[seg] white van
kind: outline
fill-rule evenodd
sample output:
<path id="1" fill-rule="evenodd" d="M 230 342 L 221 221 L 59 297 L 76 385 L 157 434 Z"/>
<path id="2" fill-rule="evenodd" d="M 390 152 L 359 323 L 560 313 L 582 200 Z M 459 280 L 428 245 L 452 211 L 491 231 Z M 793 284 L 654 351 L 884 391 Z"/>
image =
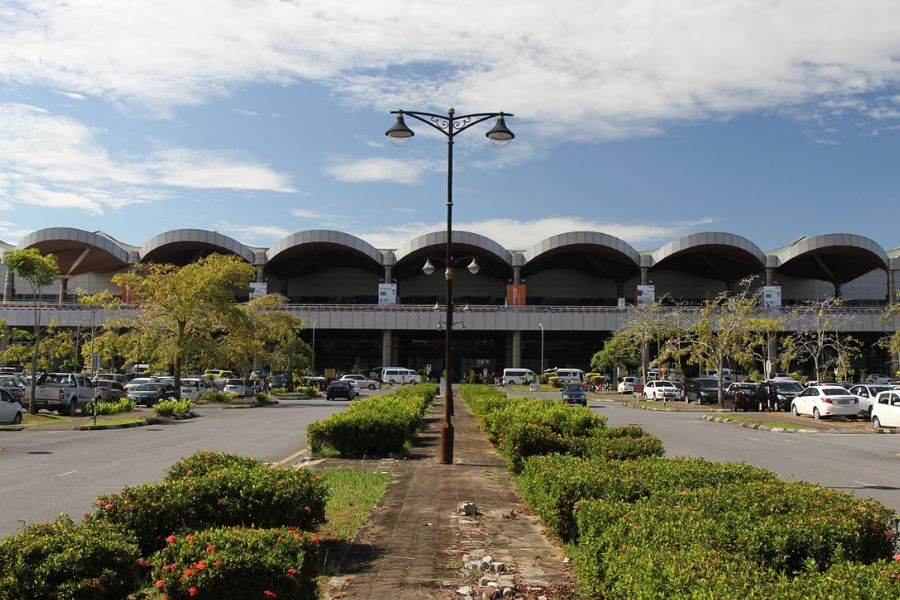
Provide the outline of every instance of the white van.
<path id="1" fill-rule="evenodd" d="M 574 368 L 557 368 L 554 373 L 556 377 L 558 377 L 561 382 L 565 383 L 576 382 L 580 383 L 584 381 L 585 373 L 583 370 Z"/>
<path id="2" fill-rule="evenodd" d="M 387 384 L 412 384 L 421 383 L 421 377 L 414 371 L 410 369 L 398 367 L 384 367 L 381 371 L 381 382 Z"/>
<path id="3" fill-rule="evenodd" d="M 515 385 L 528 384 L 537 380 L 537 375 L 532 371 L 528 369 L 518 368 L 507 368 L 503 370 L 502 383 L 505 385 Z"/>

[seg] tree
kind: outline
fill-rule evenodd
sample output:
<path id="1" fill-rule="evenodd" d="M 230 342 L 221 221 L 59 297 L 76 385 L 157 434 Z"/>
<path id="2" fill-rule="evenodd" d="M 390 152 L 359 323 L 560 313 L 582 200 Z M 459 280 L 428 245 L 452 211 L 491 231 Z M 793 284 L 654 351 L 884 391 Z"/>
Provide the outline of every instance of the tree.
<path id="1" fill-rule="evenodd" d="M 91 364 L 91 375 L 95 376 L 94 362 L 94 358 L 96 319 L 96 313 L 101 310 L 109 310 L 121 307 L 121 299 L 117 296 L 113 295 L 110 291 L 106 290 L 93 294 L 87 294 L 82 288 L 76 291 L 79 303 L 90 311 L 91 318 L 90 325 L 90 343 L 87 349 L 87 359 L 84 364 Z M 115 355 L 113 351 L 108 364 L 112 364 L 114 360 Z M 108 348 L 114 351 L 116 345 L 112 344 Z M 86 350 L 82 344 L 82 357 Z M 111 326 L 115 325 L 114 321 L 111 321 Z"/>
<path id="2" fill-rule="evenodd" d="M 30 248 L 26 249 L 16 249 L 9 252 L 4 256 L 4 261 L 10 270 L 20 278 L 28 282 L 35 300 L 34 307 L 34 349 L 32 357 L 29 413 L 36 414 L 37 410 L 35 398 L 37 362 L 40 348 L 40 321 L 42 305 L 41 296 L 43 288 L 53 283 L 59 274 L 59 267 L 55 255 L 51 254 L 43 256 L 37 248 Z"/>
<path id="3" fill-rule="evenodd" d="M 770 318 L 757 316 L 758 293 L 751 291 L 752 279 L 741 281 L 740 291 L 735 294 L 724 292 L 711 301 L 706 301 L 699 311 L 695 321 L 669 340 L 662 353 L 664 357 L 680 358 L 685 355 L 689 363 L 697 365 L 701 368 L 715 368 L 717 372 L 718 402 L 720 407 L 724 406 L 723 386 L 725 361 L 730 359 L 742 365 L 751 365 L 754 358 L 753 348 L 766 343 L 765 332 L 775 327 Z"/>
<path id="4" fill-rule="evenodd" d="M 235 256 L 213 254 L 182 267 L 154 263 L 137 265 L 128 271 L 115 275 L 112 282 L 123 287 L 135 298 L 140 314 L 130 319 L 131 326 L 137 331 L 154 339 L 156 346 L 153 350 L 155 359 L 174 366 L 175 387 L 180 396 L 180 379 L 185 359 L 214 344 L 214 336 L 221 331 L 223 325 L 240 319 L 240 308 L 234 304 L 234 289 L 246 289 L 256 273 L 254 267 Z"/>
<path id="5" fill-rule="evenodd" d="M 598 360 L 609 361 L 616 357 L 627 363 L 636 358 L 641 367 L 642 376 L 646 382 L 649 363 L 649 349 L 652 342 L 659 343 L 678 334 L 678 326 L 676 322 L 677 314 L 664 308 L 657 302 L 645 307 L 638 307 L 629 313 L 624 327 L 616 332 L 610 340 L 614 340 L 609 354 L 604 355 L 602 350 L 594 355 Z"/>
<path id="6" fill-rule="evenodd" d="M 641 362 L 641 349 L 633 343 L 632 338 L 627 330 L 623 329 L 614 332 L 604 343 L 603 347 L 592 356 L 591 363 L 591 369 L 595 372 L 604 372 L 608 369 L 615 369 L 622 367 L 628 369 L 640 366 Z"/>
<path id="7" fill-rule="evenodd" d="M 900 315 L 900 304 L 890 304 L 886 308 L 881 320 L 893 327 L 893 332 L 885 336 L 879 341 L 879 345 L 887 349 L 891 357 L 892 369 L 896 371 L 890 374 L 892 378 L 900 378 L 900 347 L 900 329 L 895 325 Z"/>
<path id="8" fill-rule="evenodd" d="M 851 336 L 842 335 L 840 331 L 847 328 L 854 319 L 853 315 L 846 315 L 839 312 L 842 304 L 840 297 L 806 302 L 792 311 L 790 318 L 796 331 L 785 338 L 782 351 L 782 364 L 786 366 L 793 360 L 809 360 L 814 364 L 815 380 L 821 381 L 832 376 L 827 371 L 834 367 L 837 376 L 846 379 L 852 372 L 851 362 L 860 352 L 860 343 Z"/>

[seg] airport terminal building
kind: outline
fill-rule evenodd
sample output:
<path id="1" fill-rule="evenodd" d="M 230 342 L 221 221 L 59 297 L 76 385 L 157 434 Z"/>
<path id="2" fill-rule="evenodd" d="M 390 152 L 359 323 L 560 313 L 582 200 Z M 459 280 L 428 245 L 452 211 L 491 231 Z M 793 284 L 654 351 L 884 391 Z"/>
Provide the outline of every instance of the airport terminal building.
<path id="1" fill-rule="evenodd" d="M 786 313 L 806 300 L 841 297 L 843 329 L 863 341 L 865 350 L 858 367 L 872 373 L 889 372 L 889 356 L 873 342 L 900 325 L 883 319 L 885 305 L 897 301 L 900 248 L 886 250 L 867 237 L 846 233 L 801 237 L 780 248 L 763 252 L 752 240 L 731 233 L 707 232 L 688 235 L 653 250 L 639 251 L 622 240 L 602 232 L 580 231 L 551 236 L 528 248 L 508 249 L 487 237 L 464 231 L 453 232 L 454 314 L 454 373 L 497 372 L 507 367 L 540 368 L 558 366 L 589 367 L 590 358 L 612 332 L 623 326 L 636 303 L 657 299 L 681 306 L 698 306 L 751 276 L 766 293 L 766 311 Z M 410 240 L 399 248 L 379 249 L 347 232 L 311 229 L 286 236 L 269 248 L 253 247 L 217 232 L 197 229 L 178 229 L 158 234 L 139 247 L 125 244 L 105 233 L 69 228 L 46 228 L 25 236 L 17 246 L 57 255 L 61 274 L 57 284 L 43 291 L 49 309 L 44 321 L 75 327 L 90 321 L 90 312 L 77 306 L 75 290 L 121 292 L 110 277 L 136 263 L 156 261 L 183 265 L 212 253 L 235 254 L 255 267 L 258 275 L 252 289 L 238 293 L 245 300 L 252 294 L 279 293 L 288 298 L 289 309 L 306 321 L 305 339 L 315 345 L 316 367 L 347 371 L 355 365 L 366 371 L 384 365 L 443 370 L 445 232 L 430 233 Z M 10 326 L 29 327 L 33 321 L 31 288 L 0 266 L 4 283 L 1 318 Z M 431 276 L 422 271 L 427 261 L 435 268 Z M 2 253 L 14 247 L 0 243 Z"/>

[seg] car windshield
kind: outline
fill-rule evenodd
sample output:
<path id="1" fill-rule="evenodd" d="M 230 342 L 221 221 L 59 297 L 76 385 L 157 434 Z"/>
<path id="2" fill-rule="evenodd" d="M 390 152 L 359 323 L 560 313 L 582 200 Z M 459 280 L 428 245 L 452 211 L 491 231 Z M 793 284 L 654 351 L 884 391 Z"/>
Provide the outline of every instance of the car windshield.
<path id="1" fill-rule="evenodd" d="M 157 383 L 145 383 L 137 387 L 138 391 L 147 391 L 158 392 L 164 389 L 164 385 Z"/>
<path id="2" fill-rule="evenodd" d="M 581 385 L 579 384 L 566 384 L 564 387 L 564 391 L 581 391 L 582 389 Z"/>
<path id="3" fill-rule="evenodd" d="M 698 379 L 694 381 L 698 387 L 703 388 L 716 388 L 718 384 L 716 379 Z"/>
<path id="4" fill-rule="evenodd" d="M 226 381 L 225 385 L 241 385 L 244 383 L 240 380 L 234 379 L 230 379 Z"/>
<path id="5" fill-rule="evenodd" d="M 658 381 L 656 384 L 657 387 L 663 387 L 674 388 L 675 386 L 671 382 L 665 381 Z"/>
<path id="6" fill-rule="evenodd" d="M 780 392 L 799 392 L 803 390 L 803 387 L 799 383 L 795 382 L 776 382 L 774 385 L 775 389 Z"/>
<path id="7" fill-rule="evenodd" d="M 868 389 L 870 389 L 872 394 L 877 394 L 886 391 L 890 391 L 892 388 L 889 386 L 872 386 Z"/>
<path id="8" fill-rule="evenodd" d="M 732 384 L 729 388 L 729 390 L 756 390 L 756 384 L 741 383 L 739 384 Z"/>
<path id="9" fill-rule="evenodd" d="M 348 387 L 349 383 L 346 381 L 336 381 L 329 384 L 329 387 L 338 388 L 343 388 Z"/>
<path id="10" fill-rule="evenodd" d="M 831 387 L 827 388 L 823 388 L 821 392 L 825 395 L 833 396 L 846 395 L 850 395 L 849 391 L 843 388 L 835 387 Z"/>

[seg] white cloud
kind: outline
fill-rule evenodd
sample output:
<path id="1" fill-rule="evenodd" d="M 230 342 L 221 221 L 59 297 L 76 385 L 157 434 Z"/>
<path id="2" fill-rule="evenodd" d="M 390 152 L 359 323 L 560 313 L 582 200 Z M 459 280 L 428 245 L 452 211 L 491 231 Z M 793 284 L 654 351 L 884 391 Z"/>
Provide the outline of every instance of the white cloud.
<path id="1" fill-rule="evenodd" d="M 201 104 L 250 83 L 286 84 L 300 79 L 322 82 L 355 104 L 383 109 L 404 105 L 442 107 L 452 98 L 460 110 L 512 110 L 532 137 L 568 139 L 610 139 L 653 134 L 670 123 L 720 117 L 853 96 L 894 86 L 900 79 L 900 14 L 895 0 L 795 0 L 791 2 L 696 0 L 575 0 L 559 5 L 538 0 L 510 0 L 487 3 L 470 0 L 418 7 L 403 0 L 373 0 L 361 3 L 218 0 L 163 0 L 116 3 L 114 11 L 106 0 L 83 0 L 73 3 L 38 0 L 6 6 L 0 28 L 0 73 L 10 82 L 44 85 L 166 115 L 179 106 Z M 464 29 L 446 26 L 461 15 L 468 15 Z M 830 110 L 855 110 L 855 106 L 834 106 Z"/>
<path id="2" fill-rule="evenodd" d="M 221 221 L 216 225 L 216 229 L 230 232 L 238 239 L 242 242 L 248 244 L 270 244 L 277 240 L 290 234 L 290 231 L 278 226 L 272 225 L 239 225 Z"/>
<path id="3" fill-rule="evenodd" d="M 241 153 L 230 151 L 202 151 L 179 148 L 161 149 L 141 157 L 111 155 L 99 141 L 95 131 L 73 119 L 52 114 L 38 107 L 9 103 L 0 105 L 0 169 L 5 174 L 0 189 L 0 202 L 22 203 L 59 208 L 77 208 L 96 215 L 104 214 L 105 208 L 118 208 L 132 203 L 147 202 L 172 197 L 175 188 L 263 190 L 281 192 L 296 192 L 287 177 Z"/>
<path id="4" fill-rule="evenodd" d="M 410 185 L 420 183 L 422 175 L 426 172 L 441 169 L 442 165 L 430 161 L 380 158 L 367 158 L 363 159 L 349 159 L 342 161 L 337 160 L 324 168 L 325 173 L 338 181 L 355 183 L 366 182 L 390 182 Z"/>
<path id="5" fill-rule="evenodd" d="M 235 113 L 246 116 L 254 117 L 258 116 L 258 113 L 250 110 L 237 108 L 233 110 Z"/>
<path id="6" fill-rule="evenodd" d="M 324 214 L 318 211 L 310 209 L 293 209 L 289 211 L 291 215 L 300 218 L 305 218 L 312 219 L 319 218 L 325 216 Z"/>
<path id="7" fill-rule="evenodd" d="M 60 90 L 55 90 L 55 93 L 75 100 L 85 100 L 86 96 L 85 95 L 73 92 L 69 92 Z"/>
<path id="8" fill-rule="evenodd" d="M 599 231 L 620 238 L 639 249 L 657 244 L 661 245 L 691 232 L 701 231 L 714 222 L 709 218 L 701 218 L 692 221 L 636 224 L 607 223 L 574 217 L 553 217 L 533 220 L 505 219 L 493 219 L 454 223 L 454 230 L 472 232 L 490 238 L 509 250 L 523 250 L 553 235 L 576 231 Z M 398 248 L 418 235 L 446 230 L 446 223 L 428 223 L 414 222 L 387 227 L 357 234 L 361 238 L 379 248 Z"/>
<path id="9" fill-rule="evenodd" d="M 22 228 L 11 222 L 7 221 L 0 221 L 0 240 L 4 241 L 11 244 L 15 244 L 22 238 L 33 231 L 30 229 Z"/>

